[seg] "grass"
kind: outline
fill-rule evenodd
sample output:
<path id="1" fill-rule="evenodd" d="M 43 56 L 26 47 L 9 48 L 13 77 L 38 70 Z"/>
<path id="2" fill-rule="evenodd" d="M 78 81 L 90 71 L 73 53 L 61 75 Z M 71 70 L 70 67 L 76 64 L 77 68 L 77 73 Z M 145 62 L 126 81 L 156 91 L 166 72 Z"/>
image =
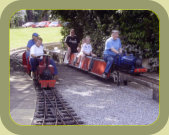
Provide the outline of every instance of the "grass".
<path id="1" fill-rule="evenodd" d="M 32 33 L 36 32 L 37 33 L 39 34 L 42 39 L 43 37 L 43 43 L 58 42 L 60 42 L 62 38 L 62 36 L 60 32 L 61 31 L 61 27 L 48 27 L 46 28 L 24 28 L 10 29 L 10 49 L 15 49 L 21 47 L 26 47 L 28 42 L 32 37 Z"/>

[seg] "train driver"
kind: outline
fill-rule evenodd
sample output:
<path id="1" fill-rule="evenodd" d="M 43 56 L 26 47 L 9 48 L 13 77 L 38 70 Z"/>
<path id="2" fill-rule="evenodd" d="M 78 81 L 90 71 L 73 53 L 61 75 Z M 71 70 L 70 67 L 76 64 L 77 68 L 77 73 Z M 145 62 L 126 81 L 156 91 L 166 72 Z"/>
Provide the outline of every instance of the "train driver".
<path id="1" fill-rule="evenodd" d="M 26 55 L 26 59 L 28 63 L 28 59 L 30 56 L 30 48 L 36 43 L 39 36 L 39 34 L 35 33 L 32 34 L 32 39 L 28 41 L 27 46 Z"/>
<path id="2" fill-rule="evenodd" d="M 102 76 L 103 78 L 107 78 L 107 75 L 113 63 L 114 57 L 117 55 L 122 53 L 122 48 L 121 41 L 119 37 L 119 31 L 117 30 L 113 30 L 110 38 L 107 39 L 105 43 L 105 49 L 103 55 L 104 61 L 107 63 L 106 66 L 105 70 Z"/>
<path id="3" fill-rule="evenodd" d="M 42 38 L 38 37 L 38 39 L 36 43 L 31 47 L 30 52 L 30 59 L 31 71 L 31 75 L 33 79 L 35 76 L 35 72 L 37 68 L 37 65 L 38 67 L 40 61 L 41 61 L 43 57 L 42 56 L 44 53 L 42 42 Z M 54 69 L 54 75 L 55 73 L 54 79 L 58 81 L 58 77 L 57 74 L 58 76 L 58 71 L 56 67 L 56 65 L 53 59 L 50 59 L 50 64 L 53 65 Z M 39 57 L 40 56 L 42 57 Z"/>
<path id="4" fill-rule="evenodd" d="M 67 59 L 69 60 L 71 53 L 78 53 L 79 48 L 80 44 L 80 42 L 78 38 L 75 34 L 75 30 L 73 29 L 70 30 L 70 35 L 67 36 L 65 40 L 65 44 L 68 48 L 67 55 Z"/>

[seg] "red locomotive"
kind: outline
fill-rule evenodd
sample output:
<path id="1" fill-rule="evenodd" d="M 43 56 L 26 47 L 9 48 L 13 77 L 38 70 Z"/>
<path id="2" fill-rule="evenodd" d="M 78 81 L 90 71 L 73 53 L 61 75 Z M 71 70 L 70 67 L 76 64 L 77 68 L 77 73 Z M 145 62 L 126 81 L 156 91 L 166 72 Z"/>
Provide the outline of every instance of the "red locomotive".
<path id="1" fill-rule="evenodd" d="M 55 86 L 56 80 L 54 78 L 54 68 L 53 66 L 49 64 L 49 60 L 50 56 L 49 55 L 45 55 L 44 53 L 42 61 L 39 63 L 35 76 L 36 76 L 35 78 L 35 82 L 36 80 L 37 84 L 39 84 L 41 88 L 53 88 Z M 22 63 L 25 70 L 30 76 L 31 73 L 31 67 L 29 62 L 29 58 L 27 62 L 26 57 L 26 51 L 25 51 L 22 56 L 22 61 L 23 59 Z"/>

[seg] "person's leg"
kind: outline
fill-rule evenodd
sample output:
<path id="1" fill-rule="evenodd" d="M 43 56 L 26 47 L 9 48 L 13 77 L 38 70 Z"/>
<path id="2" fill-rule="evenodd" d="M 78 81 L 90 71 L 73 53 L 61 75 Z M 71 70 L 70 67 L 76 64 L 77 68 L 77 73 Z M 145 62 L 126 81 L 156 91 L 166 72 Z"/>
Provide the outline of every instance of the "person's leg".
<path id="1" fill-rule="evenodd" d="M 108 74 L 109 71 L 113 63 L 114 58 L 112 57 L 114 56 L 110 56 L 106 55 L 105 54 L 104 59 L 107 63 L 106 66 L 104 73 L 107 74 Z"/>
<path id="2" fill-rule="evenodd" d="M 67 52 L 68 53 L 67 58 L 68 62 L 69 61 L 71 52 L 71 48 L 69 46 Z"/>
<path id="3" fill-rule="evenodd" d="M 83 61 L 86 55 L 84 54 L 82 54 L 81 57 L 81 61 Z"/>
<path id="4" fill-rule="evenodd" d="M 81 58 L 79 62 L 79 68 L 81 68 L 82 61 L 84 60 L 85 56 L 86 55 L 82 53 L 81 56 Z"/>
<path id="5" fill-rule="evenodd" d="M 37 66 L 36 59 L 34 58 L 30 58 L 31 71 L 34 72 L 36 71 L 36 64 Z"/>
<path id="6" fill-rule="evenodd" d="M 82 54 L 82 52 L 80 52 L 77 57 L 78 57 L 77 64 L 79 64 L 81 60 Z"/>
<path id="7" fill-rule="evenodd" d="M 36 76 L 35 72 L 37 68 L 38 64 L 38 63 L 37 59 L 33 58 L 30 59 L 31 71 L 31 76 L 32 78 L 36 78 Z"/>

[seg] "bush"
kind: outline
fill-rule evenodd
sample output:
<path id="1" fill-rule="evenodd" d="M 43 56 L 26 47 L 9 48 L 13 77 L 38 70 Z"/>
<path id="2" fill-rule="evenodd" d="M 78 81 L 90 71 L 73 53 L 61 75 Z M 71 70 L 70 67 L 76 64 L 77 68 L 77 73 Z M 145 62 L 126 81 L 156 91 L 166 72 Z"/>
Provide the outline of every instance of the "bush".
<path id="1" fill-rule="evenodd" d="M 87 35 L 91 35 L 90 36 L 92 40 L 93 50 L 99 57 L 101 57 L 104 49 L 106 39 L 110 36 L 112 30 L 115 29 L 119 29 L 121 33 L 120 36 L 123 46 L 126 50 L 128 52 L 140 53 L 141 56 L 145 58 L 146 57 L 153 57 L 159 55 L 155 52 L 159 50 L 159 21 L 157 17 L 153 12 L 146 10 L 53 10 L 52 12 L 51 10 L 52 18 L 57 18 L 59 17 L 62 22 L 69 22 L 67 26 L 63 28 L 61 34 L 63 35 L 63 39 L 62 42 L 69 33 L 70 28 L 74 28 L 80 40 Z"/>

